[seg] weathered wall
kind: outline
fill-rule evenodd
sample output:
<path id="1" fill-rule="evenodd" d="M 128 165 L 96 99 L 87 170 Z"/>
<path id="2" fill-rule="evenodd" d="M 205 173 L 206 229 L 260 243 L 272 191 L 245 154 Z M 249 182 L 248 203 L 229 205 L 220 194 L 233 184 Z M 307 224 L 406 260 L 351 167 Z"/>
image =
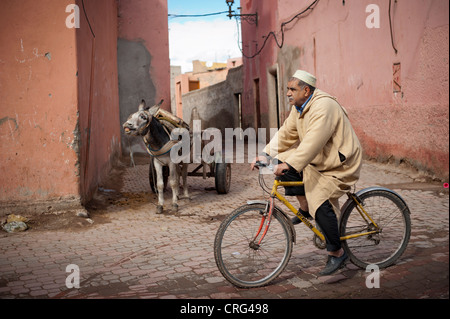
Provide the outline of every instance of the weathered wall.
<path id="1" fill-rule="evenodd" d="M 117 91 L 116 58 L 108 51 L 115 51 L 116 45 L 115 2 L 111 0 L 86 0 L 85 2 L 97 40 L 93 78 L 91 83 L 91 37 L 80 5 L 81 29 L 70 29 L 66 27 L 66 7 L 74 1 L 48 0 L 37 1 L 22 0 L 0 2 L 0 122 L 0 214 L 18 211 L 22 213 L 79 207 L 87 199 L 95 184 L 101 178 L 117 150 L 119 139 L 117 114 L 118 110 Z M 86 123 L 90 111 L 90 126 Z"/>
<path id="2" fill-rule="evenodd" d="M 228 73 L 229 69 L 223 68 L 224 69 L 213 70 L 202 72 L 197 73 L 191 72 L 186 73 L 177 75 L 174 79 L 174 91 L 175 101 L 173 101 L 174 109 L 174 114 L 180 118 L 184 119 L 184 113 L 183 109 L 184 107 L 182 101 L 183 95 L 192 91 L 207 87 L 209 86 L 226 80 Z M 194 71 L 196 68 L 194 64 Z"/>
<path id="3" fill-rule="evenodd" d="M 82 0 L 77 1 L 81 11 L 80 28 L 77 29 L 76 46 L 78 69 L 78 102 L 79 112 L 78 135 L 79 141 L 80 185 L 83 201 L 88 200 L 119 157 L 121 152 L 120 143 L 121 138 L 120 131 L 118 86 L 117 53 L 117 6 L 115 0 L 84 0 L 86 16 L 82 7 Z"/>
<path id="4" fill-rule="evenodd" d="M 449 27 L 448 18 L 449 2 L 445 0 L 392 1 L 391 12 L 395 51 L 392 45 L 389 20 L 389 1 L 373 0 L 349 1 L 332 1 L 320 0 L 312 12 L 288 25 L 285 29 L 283 49 L 278 49 L 272 38 L 259 56 L 253 59 L 245 59 L 244 112 L 253 113 L 254 89 L 251 82 L 256 78 L 260 78 L 260 96 L 262 124 L 265 117 L 269 118 L 271 107 L 267 98 L 268 91 L 266 77 L 269 67 L 278 66 L 280 102 L 281 109 L 287 105 L 285 88 L 288 79 L 296 69 L 304 69 L 316 75 L 318 87 L 336 96 L 349 112 L 352 123 L 363 145 L 366 156 L 382 160 L 407 161 L 420 169 L 429 171 L 444 179 L 448 179 L 449 169 L 449 108 L 448 81 Z M 287 21 L 310 4 L 311 0 L 278 0 L 276 9 L 265 3 L 248 0 L 242 0 L 241 6 L 249 12 L 257 11 L 260 16 L 258 27 L 243 25 L 243 45 L 246 55 L 252 54 L 257 46 L 262 44 L 261 36 L 272 30 L 279 31 L 281 23 Z M 379 6 L 380 28 L 367 28 L 366 20 L 370 13 L 365 10 L 370 3 Z M 394 69 L 399 64 L 400 72 L 396 74 L 401 86 L 400 92 L 394 92 Z M 266 19 L 269 12 L 277 12 Z M 282 35 L 278 32 L 279 41 Z"/>
<path id="5" fill-rule="evenodd" d="M 76 201 L 80 199 L 79 186 L 79 171 L 74 132 L 77 126 L 77 75 L 75 44 L 75 30 L 66 28 L 65 23 L 66 15 L 65 8 L 71 1 L 46 0 L 42 1 L 24 0 L 20 1 L 0 1 L 0 101 L 0 201 L 3 205 L 28 206 L 29 200 L 47 202 L 61 198 Z"/>
<path id="6" fill-rule="evenodd" d="M 118 57 L 119 90 L 120 108 L 120 122 L 124 123 L 130 114 L 135 113 L 142 98 L 146 100 L 147 104 L 153 105 L 164 99 L 162 108 L 171 111 L 170 78 L 170 66 L 168 37 L 167 0 L 117 0 L 119 12 Z M 122 151 L 128 155 L 130 146 L 135 153 L 146 153 L 140 138 L 125 136 L 122 130 Z"/>
<path id="7" fill-rule="evenodd" d="M 176 115 L 176 87 L 175 78 L 181 75 L 181 66 L 172 66 L 170 67 L 171 73 L 170 81 L 171 101 L 171 113 Z"/>
<path id="8" fill-rule="evenodd" d="M 264 127 L 277 127 L 275 121 L 269 118 L 269 102 L 267 98 L 268 94 L 268 69 L 276 63 L 276 54 L 275 43 L 271 38 L 261 52 L 261 54 L 257 54 L 261 49 L 264 39 L 270 31 L 279 30 L 279 25 L 277 22 L 277 1 L 247 1 L 241 0 L 242 13 L 247 13 L 251 14 L 258 13 L 258 25 L 252 24 L 244 21 L 241 23 L 242 29 L 242 48 L 244 53 L 243 62 L 244 66 L 243 73 L 243 106 L 242 111 L 244 128 L 251 127 L 257 128 Z M 259 98 L 254 94 L 259 90 Z M 255 107 L 259 104 L 259 110 Z"/>
<path id="9" fill-rule="evenodd" d="M 183 120 L 191 125 L 193 119 L 200 119 L 202 122 L 202 129 L 211 128 L 217 128 L 221 130 L 224 138 L 224 128 L 234 128 L 239 127 L 239 117 L 238 119 L 239 109 L 238 100 L 235 95 L 242 93 L 242 67 L 238 67 L 229 70 L 226 80 L 210 86 L 184 94 L 182 98 L 183 108 Z M 198 118 L 193 117 L 193 112 L 197 112 Z"/>

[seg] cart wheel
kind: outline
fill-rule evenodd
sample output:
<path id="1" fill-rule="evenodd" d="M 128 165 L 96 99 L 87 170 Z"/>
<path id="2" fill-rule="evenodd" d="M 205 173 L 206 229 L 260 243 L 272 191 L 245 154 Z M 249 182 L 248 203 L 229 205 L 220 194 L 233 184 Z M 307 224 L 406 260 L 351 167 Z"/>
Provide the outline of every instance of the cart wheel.
<path id="1" fill-rule="evenodd" d="M 150 187 L 153 193 L 157 193 L 157 177 L 155 168 L 153 163 L 153 159 L 152 159 L 149 166 L 149 181 Z M 165 191 L 168 183 L 169 171 L 169 167 L 163 167 L 164 192 Z"/>
<path id="2" fill-rule="evenodd" d="M 231 181 L 231 165 L 228 163 L 216 163 L 215 166 L 215 184 L 216 190 L 218 194 L 226 194 L 229 192 Z"/>

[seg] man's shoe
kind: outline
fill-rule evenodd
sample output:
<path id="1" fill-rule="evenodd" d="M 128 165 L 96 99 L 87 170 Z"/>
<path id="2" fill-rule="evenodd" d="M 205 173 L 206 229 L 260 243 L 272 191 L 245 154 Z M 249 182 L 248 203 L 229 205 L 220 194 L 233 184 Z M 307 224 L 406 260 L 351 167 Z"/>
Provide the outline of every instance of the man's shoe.
<path id="1" fill-rule="evenodd" d="M 330 256 L 329 254 L 327 263 L 324 269 L 320 272 L 319 273 L 320 276 L 327 276 L 332 274 L 341 268 L 343 268 L 345 264 L 345 262 L 348 258 L 348 256 L 345 251 L 341 257 Z"/>
<path id="2" fill-rule="evenodd" d="M 312 217 L 309 213 L 309 212 L 301 210 L 300 208 L 299 211 L 304 217 L 305 217 L 309 219 L 312 219 Z M 296 216 L 294 216 L 291 220 L 294 225 L 296 225 L 302 223 L 302 221 Z"/>

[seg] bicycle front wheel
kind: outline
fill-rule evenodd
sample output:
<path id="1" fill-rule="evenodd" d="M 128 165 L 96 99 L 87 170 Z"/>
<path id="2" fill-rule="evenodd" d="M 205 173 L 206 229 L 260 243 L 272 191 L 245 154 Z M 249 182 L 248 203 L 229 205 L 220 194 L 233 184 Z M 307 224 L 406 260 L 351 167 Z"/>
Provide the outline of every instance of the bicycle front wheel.
<path id="1" fill-rule="evenodd" d="M 380 268 L 384 268 L 393 264 L 404 252 L 408 244 L 411 232 L 411 228 L 410 211 L 405 202 L 394 193 L 386 190 L 371 190 L 359 196 L 365 210 L 378 227 L 377 233 L 354 238 L 343 241 L 343 247 L 347 252 L 352 262 L 358 266 L 364 268 L 371 264 L 376 265 Z M 356 204 L 353 201 L 349 206 L 342 214 L 340 228 L 341 236 L 356 235 L 377 230 L 373 223 L 371 222 L 358 211 Z"/>
<path id="2" fill-rule="evenodd" d="M 267 285 L 281 273 L 287 265 L 292 253 L 293 235 L 285 216 L 274 207 L 269 229 L 260 243 L 259 239 L 264 231 L 268 221 L 265 217 L 265 205 L 261 204 L 244 205 L 237 209 L 224 220 L 219 228 L 215 238 L 214 248 L 215 260 L 219 270 L 226 279 L 234 285 L 241 288 L 253 288 Z M 256 241 L 255 236 L 260 233 Z"/>

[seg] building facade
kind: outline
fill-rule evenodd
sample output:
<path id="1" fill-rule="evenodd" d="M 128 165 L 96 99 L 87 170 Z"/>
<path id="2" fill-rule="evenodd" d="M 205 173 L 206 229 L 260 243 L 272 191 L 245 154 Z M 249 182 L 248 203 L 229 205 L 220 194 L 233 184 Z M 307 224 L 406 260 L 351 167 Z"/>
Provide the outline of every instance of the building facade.
<path id="1" fill-rule="evenodd" d="M 0 4 L 0 191 L 0 215 L 17 212 L 26 213 L 36 213 L 82 207 L 90 198 L 122 153 L 121 139 L 123 118 L 136 110 L 141 98 L 146 98 L 149 104 L 160 99 L 167 99 L 166 107 L 170 110 L 170 71 L 168 51 L 167 0 L 84 0 L 0 1 Z M 129 80 L 136 86 L 130 88 Z"/>
<path id="2" fill-rule="evenodd" d="M 173 83 L 173 93 L 174 99 L 172 109 L 173 113 L 179 117 L 184 119 L 186 112 L 190 115 L 191 106 L 189 106 L 187 112 L 183 102 L 183 96 L 190 92 L 201 89 L 226 81 L 229 70 L 238 67 L 242 65 L 242 58 L 232 58 L 227 60 L 227 63 L 219 63 L 215 62 L 211 63 L 197 60 L 192 61 L 193 65 L 193 71 L 182 74 L 180 73 L 172 79 Z"/>
<path id="3" fill-rule="evenodd" d="M 130 114 L 136 112 L 142 99 L 146 101 L 147 105 L 154 105 L 163 100 L 162 108 L 171 111 L 170 73 L 168 22 L 167 17 L 168 13 L 167 0 L 116 0 L 118 8 L 118 42 L 117 46 L 118 56 L 119 99 L 120 111 L 120 122 L 124 123 Z M 148 154 L 140 138 L 126 136 L 122 129 L 122 149 L 124 154 L 128 154 L 132 151 L 136 153 Z"/>
<path id="4" fill-rule="evenodd" d="M 448 180 L 449 170 L 449 64 L 448 60 L 449 48 L 449 2 L 445 0 L 423 0 L 401 1 L 377 0 L 346 1 L 282 0 L 268 1 L 241 0 L 242 14 L 258 14 L 257 24 L 242 21 L 242 46 L 244 58 L 243 118 L 247 119 L 243 126 L 262 127 L 280 127 L 289 111 L 285 88 L 290 77 L 299 68 L 316 75 L 319 88 L 337 97 L 349 112 L 350 119 L 362 143 L 366 158 L 374 158 L 381 161 L 407 162 L 417 168 L 434 174 L 441 179 Z"/>

